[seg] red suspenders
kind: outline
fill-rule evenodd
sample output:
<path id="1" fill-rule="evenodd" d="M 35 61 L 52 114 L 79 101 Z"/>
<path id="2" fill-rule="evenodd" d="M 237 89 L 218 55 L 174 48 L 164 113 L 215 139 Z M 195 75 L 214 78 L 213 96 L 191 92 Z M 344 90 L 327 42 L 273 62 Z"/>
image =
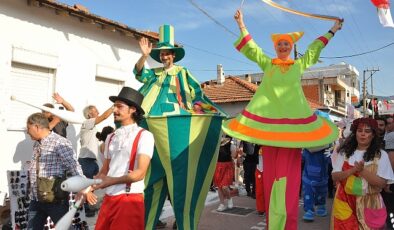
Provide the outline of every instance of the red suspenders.
<path id="1" fill-rule="evenodd" d="M 141 134 L 144 130 L 145 129 L 141 129 L 136 136 L 133 143 L 131 151 L 130 156 L 129 173 L 130 172 L 134 170 L 134 166 L 135 162 L 137 149 L 139 141 Z M 131 184 L 130 182 L 126 184 L 126 192 L 130 192 L 130 188 Z"/>

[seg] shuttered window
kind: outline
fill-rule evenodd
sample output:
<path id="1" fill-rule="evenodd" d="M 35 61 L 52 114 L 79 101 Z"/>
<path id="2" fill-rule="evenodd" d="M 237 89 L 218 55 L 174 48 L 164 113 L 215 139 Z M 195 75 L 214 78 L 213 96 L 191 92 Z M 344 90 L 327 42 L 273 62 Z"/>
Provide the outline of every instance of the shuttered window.
<path id="1" fill-rule="evenodd" d="M 54 69 L 45 68 L 13 62 L 12 65 L 10 81 L 10 89 L 11 95 L 15 96 L 17 99 L 25 101 L 35 105 L 41 105 L 47 102 L 52 102 L 52 95 L 54 92 Z M 40 110 L 16 101 L 11 101 L 9 108 L 7 110 L 7 126 L 8 130 L 23 130 L 26 126 L 26 120 L 29 115 L 36 112 L 40 112 Z"/>

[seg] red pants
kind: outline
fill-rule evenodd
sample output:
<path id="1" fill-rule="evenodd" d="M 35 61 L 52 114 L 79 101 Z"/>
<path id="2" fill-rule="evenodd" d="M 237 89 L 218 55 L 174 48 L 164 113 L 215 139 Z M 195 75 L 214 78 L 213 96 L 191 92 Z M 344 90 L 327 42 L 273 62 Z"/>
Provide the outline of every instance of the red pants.
<path id="1" fill-rule="evenodd" d="M 271 199 L 271 192 L 273 184 L 282 178 L 286 178 L 286 184 L 284 198 L 285 196 L 285 213 L 279 213 L 285 220 L 285 224 L 284 229 L 290 230 L 297 229 L 298 210 L 299 200 L 299 193 L 301 178 L 301 159 L 302 157 L 300 148 L 287 148 L 267 146 L 263 146 L 262 151 L 264 158 L 263 164 L 264 172 L 263 176 L 264 190 L 264 197 L 268 229 L 274 229 L 281 230 L 282 227 L 278 226 L 269 226 L 269 211 Z"/>
<path id="2" fill-rule="evenodd" d="M 95 229 L 98 230 L 120 229 L 125 230 L 144 230 L 145 226 L 144 220 L 145 214 L 144 203 L 144 199 L 142 194 L 120 194 L 122 195 L 111 196 L 105 195 L 97 220 Z"/>
<path id="3" fill-rule="evenodd" d="M 265 212 L 264 195 L 263 175 L 263 173 L 256 169 L 255 174 L 255 184 L 256 190 L 255 188 L 256 202 L 256 208 L 258 212 Z"/>

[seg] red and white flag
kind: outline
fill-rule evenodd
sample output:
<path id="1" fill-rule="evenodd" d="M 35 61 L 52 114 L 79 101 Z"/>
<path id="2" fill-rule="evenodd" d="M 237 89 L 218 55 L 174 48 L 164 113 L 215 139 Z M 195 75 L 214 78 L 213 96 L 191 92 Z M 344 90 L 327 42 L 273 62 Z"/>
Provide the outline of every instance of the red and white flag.
<path id="1" fill-rule="evenodd" d="M 385 27 L 390 27 L 394 28 L 394 24 L 392 18 L 390 10 L 390 5 L 389 0 L 371 0 L 372 3 L 377 7 L 379 19 L 380 23 Z"/>

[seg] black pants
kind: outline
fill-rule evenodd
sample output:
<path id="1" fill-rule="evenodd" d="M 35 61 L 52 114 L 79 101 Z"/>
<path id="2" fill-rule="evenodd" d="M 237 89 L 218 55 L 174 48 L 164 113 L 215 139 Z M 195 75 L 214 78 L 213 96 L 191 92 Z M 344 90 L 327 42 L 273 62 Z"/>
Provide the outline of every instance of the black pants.
<path id="1" fill-rule="evenodd" d="M 99 171 L 99 167 L 97 163 L 96 159 L 90 158 L 78 158 L 78 162 L 80 163 L 82 170 L 84 174 L 87 178 L 93 179 L 93 176 L 97 175 L 97 174 Z M 95 212 L 94 210 L 94 206 L 89 205 L 87 202 L 84 204 L 85 210 L 87 213 L 90 212 L 88 215 Z"/>
<path id="2" fill-rule="evenodd" d="M 385 204 L 386 205 L 387 215 L 386 225 L 386 229 L 394 229 L 393 225 L 394 223 L 391 223 L 390 213 L 392 213 L 394 216 L 394 192 L 392 193 L 387 193 L 383 191 L 382 190 L 381 194 Z M 391 191 L 393 191 L 394 187 L 392 184 L 391 187 Z"/>
<path id="3" fill-rule="evenodd" d="M 245 162 L 243 163 L 244 171 L 244 180 L 245 188 L 248 194 L 255 194 L 255 177 L 256 163 L 252 162 Z"/>

